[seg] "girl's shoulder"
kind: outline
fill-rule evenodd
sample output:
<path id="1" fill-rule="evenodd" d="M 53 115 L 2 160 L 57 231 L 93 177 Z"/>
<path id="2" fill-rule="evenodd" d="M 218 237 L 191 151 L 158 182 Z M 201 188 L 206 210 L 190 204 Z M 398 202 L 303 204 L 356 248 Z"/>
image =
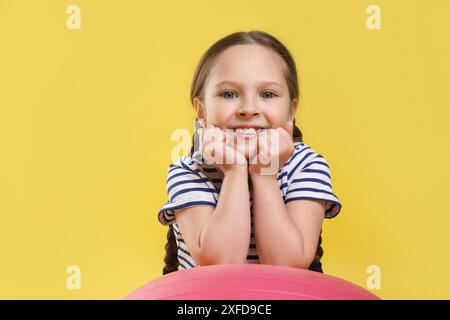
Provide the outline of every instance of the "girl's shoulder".
<path id="1" fill-rule="evenodd" d="M 282 168 L 282 173 L 286 174 L 289 178 L 291 176 L 296 172 L 301 171 L 313 161 L 320 161 L 327 165 L 327 162 L 324 157 L 309 145 L 304 142 L 294 142 L 294 151 L 290 158 L 285 163 Z"/>
<path id="2" fill-rule="evenodd" d="M 204 160 L 200 157 L 186 155 L 188 156 L 183 156 L 179 158 L 174 162 L 169 165 L 168 170 L 169 176 L 175 174 L 182 172 L 188 172 L 192 173 L 196 175 L 201 175 L 201 173 L 205 174 L 206 173 L 213 173 L 217 172 L 216 168 L 212 165 L 206 163 L 201 160 Z"/>
<path id="3" fill-rule="evenodd" d="M 285 203 L 295 200 L 306 199 L 317 199 L 324 200 L 328 203 L 325 212 L 325 218 L 333 218 L 338 214 L 342 206 L 339 199 L 333 190 L 331 180 L 331 174 L 330 167 L 327 161 L 321 154 L 317 152 L 310 146 L 304 143 L 297 143 L 293 154 L 284 167 L 284 172 L 281 173 L 283 184 L 287 186 L 284 190 L 284 197 Z"/>
<path id="4" fill-rule="evenodd" d="M 291 160 L 294 160 L 301 156 L 301 159 L 304 159 L 305 156 L 308 156 L 309 158 L 319 156 L 321 155 L 315 151 L 311 146 L 303 142 L 295 142 L 294 145 L 294 151 L 287 163 L 289 163 L 294 162 Z"/>

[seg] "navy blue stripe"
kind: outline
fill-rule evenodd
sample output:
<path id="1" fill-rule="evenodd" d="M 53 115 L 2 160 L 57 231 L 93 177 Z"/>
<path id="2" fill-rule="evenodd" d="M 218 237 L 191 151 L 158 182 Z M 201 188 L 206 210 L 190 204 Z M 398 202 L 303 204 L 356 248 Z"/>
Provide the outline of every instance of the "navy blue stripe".
<path id="1" fill-rule="evenodd" d="M 174 221 L 174 218 L 169 219 L 169 221 L 164 215 L 162 216 L 166 223 L 170 223 L 173 219 Z"/>
<path id="2" fill-rule="evenodd" d="M 309 156 L 313 154 L 314 154 L 314 152 L 310 152 L 306 154 L 295 166 L 290 172 L 289 174 L 288 172 L 287 178 L 290 179 L 290 177 L 294 174 L 296 170 L 308 157 Z"/>
<path id="3" fill-rule="evenodd" d="M 285 167 L 289 165 L 295 158 L 305 150 L 309 149 L 313 150 L 309 147 L 307 147 L 303 149 L 294 154 L 291 159 L 286 162 L 282 167 L 280 170 Z M 281 180 L 283 176 L 287 175 L 287 170 L 277 177 L 277 180 Z"/>
<path id="4" fill-rule="evenodd" d="M 249 247 L 251 249 L 256 249 L 256 244 L 250 244 Z"/>
<path id="5" fill-rule="evenodd" d="M 173 165 L 172 163 L 170 166 L 169 164 L 169 168 L 168 173 L 170 173 L 176 169 L 182 169 L 181 167 Z"/>
<path id="6" fill-rule="evenodd" d="M 169 174 L 167 179 L 166 182 L 167 183 L 174 178 L 180 176 L 189 174 L 193 174 L 201 172 L 204 174 L 201 169 L 198 169 L 192 170 L 188 168 L 187 171 L 183 171 L 172 175 Z M 223 180 L 219 179 L 209 179 L 209 181 L 221 182 Z M 183 168 L 177 167 L 177 168 L 181 169 L 185 169 Z M 205 172 L 207 172 L 206 170 Z M 209 178 L 208 176 L 207 178 Z"/>
<path id="7" fill-rule="evenodd" d="M 324 162 L 318 161 L 313 161 L 305 165 L 303 169 L 307 168 L 312 165 L 315 164 L 319 164 L 327 167 L 328 168 L 329 168 L 328 164 Z"/>
<path id="8" fill-rule="evenodd" d="M 193 170 L 186 165 L 186 164 L 181 161 L 180 164 L 181 162 L 182 167 L 191 172 L 193 172 L 197 173 L 202 171 L 201 169 L 197 169 Z M 202 169 L 206 172 L 216 172 L 216 168 L 214 167 L 212 168 L 208 168 Z"/>
<path id="9" fill-rule="evenodd" d="M 314 182 L 322 184 L 330 187 L 331 189 L 332 187 L 333 186 L 329 183 L 320 179 L 314 178 L 301 178 L 299 179 L 295 179 L 292 181 L 292 185 L 293 183 L 310 182 Z"/>
<path id="10" fill-rule="evenodd" d="M 168 222 L 172 221 L 174 219 L 167 220 L 166 215 L 170 217 L 169 218 L 174 216 L 173 211 L 169 209 L 163 210 L 165 209 L 161 209 L 158 214 L 158 215 L 161 214 L 164 219 Z M 165 215 L 164 213 L 165 211 Z"/>
<path id="11" fill-rule="evenodd" d="M 322 170 L 314 169 L 305 169 L 305 168 L 310 165 L 308 164 L 303 168 L 302 172 L 313 173 L 317 173 L 325 175 L 329 178 L 331 179 L 330 174 L 327 172 Z"/>
<path id="12" fill-rule="evenodd" d="M 192 172 L 187 172 L 183 171 L 178 173 L 171 175 L 170 174 L 166 181 L 166 184 L 171 180 L 175 178 L 176 177 L 185 175 L 192 174 Z"/>
<path id="13" fill-rule="evenodd" d="M 304 151 L 312 148 L 308 147 L 307 147 L 302 149 L 301 150 L 292 156 L 291 159 L 286 162 L 286 165 L 288 165 L 299 155 Z"/>
<path id="14" fill-rule="evenodd" d="M 179 181 L 173 184 L 167 189 L 167 193 L 169 193 L 171 189 L 179 185 L 189 183 L 205 183 L 209 181 L 208 179 L 204 178 L 201 178 L 197 179 L 189 180 Z"/>
<path id="15" fill-rule="evenodd" d="M 332 195 L 334 197 L 336 196 L 331 192 L 314 188 L 294 188 L 296 189 L 292 189 L 286 192 L 286 195 L 293 192 L 303 191 L 307 191 L 320 193 L 324 193 Z"/>
<path id="16" fill-rule="evenodd" d="M 284 172 L 276 178 L 278 179 L 276 180 L 281 180 L 283 176 L 287 175 L 287 171 Z"/>
<path id="17" fill-rule="evenodd" d="M 179 250 L 190 256 L 192 255 L 187 251 L 184 249 L 180 247 L 178 247 Z"/>
<path id="18" fill-rule="evenodd" d="M 247 260 L 258 260 L 259 259 L 258 255 L 247 255 Z"/>
<path id="19" fill-rule="evenodd" d="M 287 199 L 285 202 L 286 203 L 296 200 L 321 200 L 332 203 L 332 207 L 330 208 L 334 208 L 334 206 L 338 206 L 339 207 L 339 211 L 336 211 L 338 212 L 329 218 L 331 218 L 335 217 L 339 212 L 341 210 L 342 206 L 339 202 L 332 200 L 321 198 L 310 197 L 306 197 L 300 196 L 302 197 L 295 197 Z M 328 209 L 325 213 L 328 213 L 332 211 L 333 210 Z"/>
<path id="20" fill-rule="evenodd" d="M 193 171 L 182 161 L 180 161 L 181 166 L 185 169 L 191 171 Z"/>
<path id="21" fill-rule="evenodd" d="M 195 266 L 190 263 L 187 259 L 179 255 L 178 256 L 179 261 L 180 259 L 186 262 L 190 267 L 194 268 Z"/>
<path id="22" fill-rule="evenodd" d="M 180 261 L 178 260 L 179 261 L 179 265 L 184 269 L 190 269 Z"/>
<path id="23" fill-rule="evenodd" d="M 321 200 L 335 204 L 342 205 L 338 202 L 333 200 L 326 199 L 321 197 L 311 197 L 301 196 L 299 197 L 293 197 L 286 200 L 286 203 L 296 200 Z"/>
<path id="24" fill-rule="evenodd" d="M 174 233 L 180 235 L 181 237 L 181 235 L 177 229 L 176 228 L 174 224 L 173 229 Z"/>
<path id="25" fill-rule="evenodd" d="M 193 202 L 188 202 L 178 206 L 165 209 L 164 208 L 159 211 L 159 213 L 165 211 L 173 211 L 181 209 L 189 206 L 200 205 L 205 205 L 216 206 L 216 203 L 211 202 L 207 201 L 191 201 Z M 173 213 L 169 213 L 169 215 L 173 215 Z"/>
<path id="26" fill-rule="evenodd" d="M 218 194 L 220 192 L 214 189 L 208 188 L 187 188 L 182 190 L 181 190 L 177 192 L 172 196 L 170 200 L 173 201 L 178 195 L 183 194 L 188 192 L 197 191 L 210 193 L 214 193 Z"/>

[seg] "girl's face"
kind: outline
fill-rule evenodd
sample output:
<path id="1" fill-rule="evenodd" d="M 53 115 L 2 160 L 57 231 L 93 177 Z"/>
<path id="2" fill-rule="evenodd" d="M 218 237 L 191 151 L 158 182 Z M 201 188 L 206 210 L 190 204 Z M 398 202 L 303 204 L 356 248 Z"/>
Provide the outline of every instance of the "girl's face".
<path id="1" fill-rule="evenodd" d="M 195 97 L 194 102 L 198 117 L 204 128 L 211 124 L 224 130 L 241 126 L 248 126 L 258 128 L 276 128 L 286 125 L 287 121 L 294 119 L 297 104 L 297 100 L 290 101 L 288 89 L 283 73 L 284 61 L 273 51 L 260 45 L 252 44 L 248 45 L 235 45 L 227 49 L 217 56 L 216 61 L 205 82 L 204 93 L 204 102 Z"/>

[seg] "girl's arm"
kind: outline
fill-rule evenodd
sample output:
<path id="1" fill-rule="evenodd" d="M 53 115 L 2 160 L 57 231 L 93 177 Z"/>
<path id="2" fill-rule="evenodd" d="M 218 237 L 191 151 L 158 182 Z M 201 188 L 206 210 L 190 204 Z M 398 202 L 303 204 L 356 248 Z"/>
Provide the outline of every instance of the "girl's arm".
<path id="1" fill-rule="evenodd" d="M 200 216 L 205 217 L 205 215 L 197 215 L 195 211 L 199 211 L 199 207 L 193 207 L 175 212 L 177 221 L 187 245 L 194 259 L 198 265 L 228 264 L 244 264 L 249 250 L 251 228 L 249 198 L 247 165 L 237 165 L 225 172 L 217 205 L 214 211 L 204 219 L 201 220 L 194 218 Z M 198 223 L 202 223 L 202 227 L 197 226 Z"/>
<path id="2" fill-rule="evenodd" d="M 285 266 L 306 269 L 310 266 L 315 256 L 325 211 L 325 204 L 323 201 L 299 200 L 290 202 L 285 205 L 275 176 L 271 175 L 252 175 L 254 230 L 257 250 L 262 264 L 280 265 Z"/>
<path id="3" fill-rule="evenodd" d="M 249 249 L 251 228 L 247 165 L 241 166 L 234 166 L 234 168 L 224 173 L 224 177 L 217 205 L 214 212 L 207 221 L 202 229 L 200 237 L 201 249 L 204 255 L 207 259 L 202 263 L 207 264 L 241 264 L 245 263 Z"/>

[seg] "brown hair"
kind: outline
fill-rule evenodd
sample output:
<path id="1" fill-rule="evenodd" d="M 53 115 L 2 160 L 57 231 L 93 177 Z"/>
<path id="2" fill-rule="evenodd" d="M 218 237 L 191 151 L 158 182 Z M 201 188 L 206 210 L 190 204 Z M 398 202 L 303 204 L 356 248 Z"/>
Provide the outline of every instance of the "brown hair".
<path id="1" fill-rule="evenodd" d="M 234 45 L 255 44 L 261 45 L 272 50 L 280 56 L 285 63 L 284 75 L 288 85 L 288 89 L 291 103 L 295 98 L 298 101 L 301 96 L 299 89 L 296 66 L 294 61 L 289 51 L 281 42 L 271 35 L 262 31 L 251 31 L 247 32 L 237 32 L 226 36 L 214 43 L 202 56 L 196 68 L 191 87 L 190 98 L 192 104 L 195 97 L 199 97 L 203 101 L 205 81 L 215 62 L 215 58 L 226 49 Z M 167 235 L 166 254 L 164 259 L 165 265 L 163 271 L 163 275 L 171 272 L 177 271 L 179 264 L 177 256 L 177 248 L 173 226 L 170 224 Z M 315 258 L 309 269 L 314 271 L 323 272 L 321 266 L 320 260 L 323 254 L 323 250 L 321 247 L 322 240 L 320 235 Z M 295 125 L 295 119 L 294 117 L 293 138 L 293 142 L 302 142 L 302 133 L 299 128 Z M 198 139 L 195 132 L 192 138 L 192 144 L 190 156 L 193 156 L 194 152 L 195 139 Z"/>

